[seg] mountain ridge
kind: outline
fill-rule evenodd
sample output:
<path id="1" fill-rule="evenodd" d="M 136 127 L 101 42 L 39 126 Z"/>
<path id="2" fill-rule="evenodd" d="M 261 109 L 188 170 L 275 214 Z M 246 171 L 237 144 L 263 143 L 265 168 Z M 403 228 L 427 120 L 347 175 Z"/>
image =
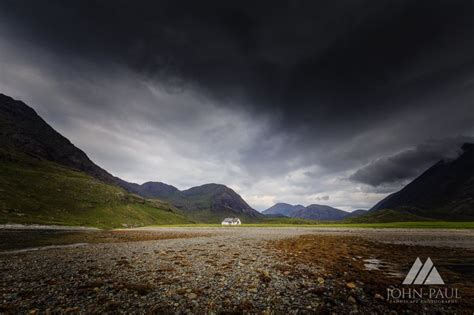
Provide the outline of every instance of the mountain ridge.
<path id="1" fill-rule="evenodd" d="M 349 215 L 349 212 L 339 209 L 328 206 L 327 205 L 311 204 L 303 209 L 297 210 L 293 215 L 294 217 L 304 219 L 320 220 L 324 220 L 337 221 L 342 220 Z"/>
<path id="2" fill-rule="evenodd" d="M 4 94 L 0 93 L 0 110 L 1 114 L 0 121 L 2 128 L 0 131 L 0 140 L 3 146 L 15 149 L 33 157 L 46 159 L 71 168 L 82 171 L 109 184 L 113 184 L 119 182 L 120 180 L 98 166 L 89 159 L 85 152 L 78 148 L 68 139 L 60 134 L 38 115 L 34 109 L 22 102 Z"/>
<path id="3" fill-rule="evenodd" d="M 316 220 L 327 221 L 338 221 L 343 220 L 347 218 L 360 216 L 365 214 L 366 210 L 358 210 L 353 212 L 349 212 L 339 209 L 325 205 L 313 204 L 307 206 L 297 205 L 293 205 L 285 203 L 278 203 L 265 210 L 261 212 L 268 216 L 273 216 L 282 215 L 293 218 Z"/>
<path id="4" fill-rule="evenodd" d="M 184 191 L 180 191 L 174 186 L 159 182 L 147 182 L 141 185 L 125 181 L 111 174 L 90 160 L 86 153 L 77 147 L 53 128 L 37 114 L 35 110 L 23 102 L 6 95 L 0 93 L 0 142 L 2 146 L 0 150 L 0 158 L 11 160 L 19 159 L 19 155 L 25 155 L 36 160 L 46 160 L 87 174 L 107 184 L 120 187 L 131 193 L 147 198 L 160 199 L 170 202 L 184 213 L 200 211 L 209 211 L 214 223 L 226 216 L 231 215 L 235 216 L 242 215 L 249 218 L 256 219 L 264 216 L 249 206 L 236 192 L 224 185 L 216 184 L 206 184 L 188 189 Z M 200 220 L 206 220 L 206 215 L 198 216 Z"/>
<path id="5" fill-rule="evenodd" d="M 149 198 L 158 198 L 169 202 L 178 208 L 188 213 L 193 214 L 193 212 L 209 210 L 215 214 L 217 212 L 223 212 L 229 215 L 237 216 L 240 214 L 256 220 L 264 216 L 249 206 L 242 197 L 230 188 L 222 184 L 210 183 L 197 186 L 184 190 L 180 190 L 173 186 L 159 182 L 147 182 L 142 185 L 134 186 L 140 195 L 145 195 Z M 147 194 L 142 190 L 147 188 Z"/>
<path id="6" fill-rule="evenodd" d="M 442 160 L 436 163 L 400 190 L 388 196 L 379 202 L 370 209 L 369 213 L 385 210 L 391 210 L 408 213 L 417 216 L 437 219 L 474 220 L 474 143 L 465 143 L 462 147 L 462 152 L 456 159 L 448 160 Z"/>
<path id="7" fill-rule="evenodd" d="M 290 216 L 291 212 L 300 209 L 304 208 L 304 206 L 297 204 L 299 205 L 293 205 L 286 203 L 282 203 L 280 202 L 261 212 L 266 215 L 279 215 Z"/>

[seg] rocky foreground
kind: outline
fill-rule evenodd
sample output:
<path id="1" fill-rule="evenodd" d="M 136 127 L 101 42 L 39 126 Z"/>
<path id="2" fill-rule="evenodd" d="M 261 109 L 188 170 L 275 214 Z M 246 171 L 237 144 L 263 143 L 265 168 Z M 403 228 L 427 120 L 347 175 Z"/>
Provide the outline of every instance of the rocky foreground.
<path id="1" fill-rule="evenodd" d="M 101 231 L 63 232 L 45 236 L 44 231 L 35 236 L 35 231 L 1 231 L 3 247 L 0 256 L 0 313 L 14 314 L 21 313 L 37 314 L 41 313 L 132 313 L 147 314 L 187 313 L 191 314 L 232 313 L 292 314 L 301 313 L 391 313 L 472 313 L 474 297 L 474 233 L 470 231 L 438 230 L 390 230 L 277 228 L 170 228 L 105 232 Z M 447 284 L 458 287 L 462 297 L 454 304 L 400 304 L 387 301 L 386 294 L 387 288 L 400 286 L 413 261 L 418 255 L 421 259 L 432 258 Z M 30 249 L 29 244 L 41 245 Z"/>

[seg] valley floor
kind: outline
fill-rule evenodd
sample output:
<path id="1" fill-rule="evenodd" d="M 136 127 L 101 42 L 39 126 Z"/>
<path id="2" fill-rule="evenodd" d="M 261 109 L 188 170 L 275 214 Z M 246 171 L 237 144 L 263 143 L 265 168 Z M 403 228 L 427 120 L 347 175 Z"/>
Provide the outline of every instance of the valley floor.
<path id="1" fill-rule="evenodd" d="M 180 227 L 111 231 L 48 229 L 0 229 L 0 313 L 40 313 L 55 312 L 88 313 L 158 313 L 289 313 L 383 313 L 392 311 L 403 314 L 407 309 L 413 312 L 470 313 L 474 307 L 474 230 L 310 228 L 203 228 Z M 387 289 L 402 288 L 402 281 L 417 257 L 424 261 L 430 256 L 448 288 L 456 287 L 461 297 L 454 303 L 394 303 L 387 301 Z"/>

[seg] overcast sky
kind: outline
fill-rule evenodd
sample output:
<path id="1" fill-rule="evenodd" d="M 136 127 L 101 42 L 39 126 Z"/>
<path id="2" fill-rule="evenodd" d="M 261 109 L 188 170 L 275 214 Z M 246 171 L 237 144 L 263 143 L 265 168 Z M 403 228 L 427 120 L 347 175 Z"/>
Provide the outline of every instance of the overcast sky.
<path id="1" fill-rule="evenodd" d="M 22 100 L 34 108 L 51 125 L 89 155 L 92 160 L 113 174 L 131 182 L 161 181 L 183 189 L 210 182 L 222 183 L 236 190 L 254 208 L 262 210 L 277 202 L 326 204 L 348 210 L 370 207 L 389 193 L 396 191 L 438 160 L 455 158 L 463 142 L 474 141 L 474 1 L 384 1 L 237 1 L 47 1 L 2 0 L 0 4 L 0 92 Z"/>

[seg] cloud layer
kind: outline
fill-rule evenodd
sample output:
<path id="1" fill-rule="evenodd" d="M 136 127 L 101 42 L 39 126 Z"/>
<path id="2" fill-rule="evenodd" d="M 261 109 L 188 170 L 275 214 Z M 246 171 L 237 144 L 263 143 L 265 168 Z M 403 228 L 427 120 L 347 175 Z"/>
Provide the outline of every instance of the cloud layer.
<path id="1" fill-rule="evenodd" d="M 310 2 L 241 2 L 235 4 L 213 1 L 142 1 L 140 5 L 127 1 L 116 1 L 112 3 L 75 1 L 67 3 L 58 2 L 7 1 L 0 2 L 0 91 L 21 99 L 31 105 L 57 129 L 88 153 L 94 161 L 113 173 L 131 181 L 159 180 L 184 188 L 208 182 L 224 183 L 237 190 L 256 208 L 262 209 L 278 201 L 307 204 L 323 203 L 347 209 L 366 208 L 418 175 L 431 164 L 455 152 L 458 144 L 474 134 L 473 120 L 474 6 L 471 1 L 425 3 L 420 1 L 346 1 L 329 4 Z"/>
<path id="2" fill-rule="evenodd" d="M 448 160 L 457 158 L 462 151 L 461 148 L 462 144 L 468 142 L 474 142 L 474 137 L 459 137 L 447 139 L 434 140 L 403 151 L 391 156 L 379 158 L 371 162 L 358 170 L 350 176 L 351 180 L 374 186 L 380 186 L 385 184 L 404 183 L 412 179 L 437 162 L 441 160 Z"/>

